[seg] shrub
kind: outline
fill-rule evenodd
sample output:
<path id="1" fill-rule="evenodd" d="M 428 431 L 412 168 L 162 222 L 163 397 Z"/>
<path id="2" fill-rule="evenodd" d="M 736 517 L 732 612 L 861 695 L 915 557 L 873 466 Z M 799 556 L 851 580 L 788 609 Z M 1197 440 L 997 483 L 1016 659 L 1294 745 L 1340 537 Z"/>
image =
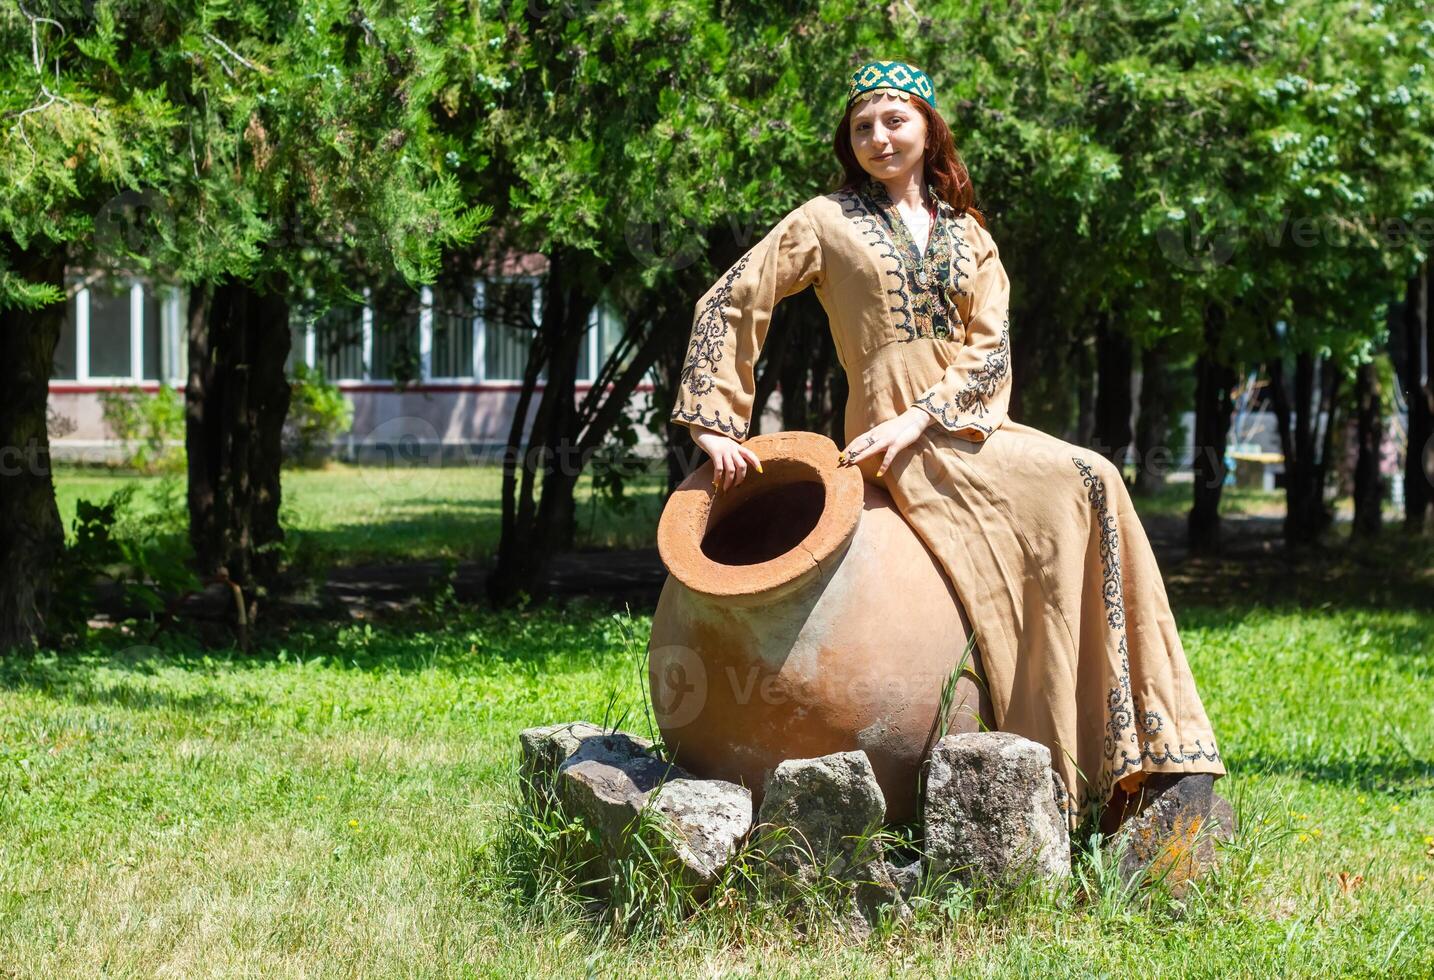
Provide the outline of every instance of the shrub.
<path id="1" fill-rule="evenodd" d="M 66 546 L 65 559 L 56 584 L 57 605 L 62 623 L 68 610 L 71 621 L 66 624 L 71 630 L 83 633 L 83 611 L 94 607 L 96 582 L 105 580 L 122 589 L 125 605 L 140 608 L 152 614 L 162 612 L 168 600 L 199 588 L 200 582 L 188 566 L 192 553 L 187 534 L 187 506 L 182 479 L 175 475 L 168 475 L 145 489 L 146 506 L 135 500 L 141 489 L 139 483 L 127 483 L 100 502 L 78 499 L 71 543 Z"/>
<path id="2" fill-rule="evenodd" d="M 330 455 L 334 439 L 352 427 L 352 408 L 336 385 L 326 380 L 321 369 L 301 364 L 296 368 L 291 385 L 291 403 L 284 431 L 284 452 L 286 461 L 301 466 L 318 466 Z"/>
<path id="3" fill-rule="evenodd" d="M 184 445 L 185 408 L 182 396 L 168 384 L 161 384 L 156 392 L 149 394 L 134 386 L 114 389 L 100 394 L 103 418 L 110 431 L 123 445 L 124 454 L 122 464 L 147 473 L 180 472 L 185 466 Z"/>

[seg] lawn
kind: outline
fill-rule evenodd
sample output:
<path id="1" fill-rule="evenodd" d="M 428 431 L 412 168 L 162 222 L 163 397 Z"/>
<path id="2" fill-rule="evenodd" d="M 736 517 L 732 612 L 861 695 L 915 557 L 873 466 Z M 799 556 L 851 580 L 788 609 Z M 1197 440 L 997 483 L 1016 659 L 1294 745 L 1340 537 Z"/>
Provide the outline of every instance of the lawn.
<path id="1" fill-rule="evenodd" d="M 322 470 L 284 470 L 283 475 L 283 524 L 305 536 L 325 557 L 342 562 L 444 558 L 479 559 L 496 551 L 501 521 L 501 471 L 497 466 L 407 467 L 365 467 L 333 464 Z M 622 510 L 593 492 L 590 473 L 581 479 L 577 493 L 577 548 L 627 548 L 652 546 L 666 477 L 644 476 L 625 492 L 632 504 Z M 155 510 L 155 496 L 165 483 L 163 478 L 69 467 L 56 469 L 56 492 L 65 528 L 71 528 L 78 499 L 101 501 L 125 485 L 137 483 L 136 508 Z M 170 491 L 182 505 L 184 487 L 172 477 Z"/>
<path id="2" fill-rule="evenodd" d="M 500 840 L 512 812 L 517 730 L 554 721 L 625 716 L 627 728 L 647 735 L 641 672 L 651 611 L 621 612 L 581 600 L 503 614 L 436 601 L 405 618 L 354 625 L 307 623 L 269 633 L 251 653 L 200 650 L 192 638 L 140 625 L 93 631 L 79 649 L 0 661 L 0 976 L 566 976 L 1209 975 L 1434 975 L 1434 607 L 1429 548 L 1392 531 L 1372 547 L 1337 545 L 1294 564 L 1276 555 L 1182 563 L 1167 574 L 1186 649 L 1231 773 L 1216 788 L 1234 801 L 1243 829 L 1215 875 L 1181 905 L 1157 894 L 1128 898 L 1100 889 L 985 907 L 959 895 L 859 944 L 827 929 L 810 934 L 762 905 L 707 909 L 659 940 L 617 940 L 569 912 L 539 912 L 505 883 Z M 480 557 L 496 536 L 496 471 L 371 472 L 350 468 L 285 476 L 292 521 L 338 555 L 359 558 Z M 600 506 L 586 543 L 649 543 L 652 515 L 618 515 Z M 129 478 L 69 470 L 58 481 L 67 521 L 79 497 L 104 497 Z M 155 507 L 157 482 L 147 479 L 141 506 Z"/>
<path id="3" fill-rule="evenodd" d="M 599 942 L 590 926 L 566 917 L 538 919 L 501 883 L 493 847 L 514 788 L 515 734 L 523 726 L 575 718 L 601 720 L 611 692 L 643 729 L 638 671 L 649 620 L 580 604 L 507 615 L 470 611 L 441 618 L 296 631 L 249 656 L 195 653 L 184 640 L 96 636 L 85 651 L 13 661 L 0 669 L 0 974 L 18 976 L 642 976 L 967 974 L 1427 975 L 1434 970 L 1434 683 L 1434 612 L 1185 608 L 1180 615 L 1188 652 L 1232 773 L 1217 788 L 1236 802 L 1246 833 L 1224 856 L 1228 871 L 1178 911 L 1166 903 L 1064 900 L 995 913 L 966 906 L 856 946 L 827 933 L 803 937 L 780 919 L 707 912 L 658 943 Z"/>
<path id="4" fill-rule="evenodd" d="M 480 559 L 496 551 L 501 519 L 501 470 L 495 466 L 407 467 L 361 467 L 335 463 L 322 470 L 287 470 L 283 472 L 284 524 L 307 538 L 326 559 L 342 563 L 437 558 Z M 666 474 L 642 475 L 625 490 L 631 504 L 621 509 L 594 492 L 590 473 L 578 485 L 576 546 L 580 549 L 654 547 L 656 522 L 662 506 Z M 135 507 L 142 512 L 156 510 L 155 497 L 166 491 L 181 506 L 184 486 L 175 478 L 165 479 L 90 468 L 61 467 L 56 470 L 56 491 L 65 528 L 71 528 L 77 500 L 101 501 L 125 485 L 136 484 Z M 1231 487 L 1222 494 L 1221 512 L 1228 515 L 1280 514 L 1283 494 Z M 1190 485 L 1173 483 L 1154 496 L 1136 500 L 1142 514 L 1180 517 L 1190 506 Z"/>

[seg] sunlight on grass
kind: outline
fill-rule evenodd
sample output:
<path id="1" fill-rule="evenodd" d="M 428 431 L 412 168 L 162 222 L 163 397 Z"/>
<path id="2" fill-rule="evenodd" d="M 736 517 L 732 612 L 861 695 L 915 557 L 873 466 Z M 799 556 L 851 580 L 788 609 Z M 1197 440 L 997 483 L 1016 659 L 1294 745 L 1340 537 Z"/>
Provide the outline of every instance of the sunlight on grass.
<path id="1" fill-rule="evenodd" d="M 703 912 L 658 942 L 599 942 L 581 919 L 539 916 L 500 881 L 492 849 L 515 788 L 517 730 L 554 720 L 601 719 L 613 691 L 629 728 L 646 735 L 639 667 L 650 621 L 576 603 L 505 615 L 469 611 L 440 621 L 296 629 L 285 642 L 249 656 L 198 653 L 179 638 L 144 647 L 96 636 L 89 650 L 0 664 L 0 972 L 26 976 L 153 975 L 436 976 L 579 974 L 674 977 L 729 970 L 763 976 L 924 974 L 1427 974 L 1434 969 L 1434 864 L 1426 838 L 1434 833 L 1434 684 L 1430 684 L 1434 613 L 1418 612 L 1187 610 L 1180 616 L 1188 654 L 1231 772 L 1216 788 L 1234 800 L 1244 826 L 1220 871 L 1181 905 L 1101 894 L 980 907 L 962 899 L 854 946 L 829 933 L 806 934 L 761 910 Z"/>
<path id="2" fill-rule="evenodd" d="M 383 468 L 333 464 L 322 470 L 285 470 L 283 477 L 285 526 L 308 538 L 320 553 L 342 563 L 386 560 L 479 559 L 497 550 L 501 515 L 501 470 L 495 466 L 415 467 Z M 632 504 L 622 510 L 593 492 L 591 474 L 585 474 L 578 484 L 575 544 L 578 548 L 652 548 L 665 489 L 665 475 L 644 475 L 625 490 Z M 78 499 L 100 501 L 130 482 L 154 489 L 161 478 L 74 468 L 56 470 L 56 493 L 64 526 L 71 529 Z M 153 501 L 141 493 L 136 500 L 138 510 L 154 509 Z"/>

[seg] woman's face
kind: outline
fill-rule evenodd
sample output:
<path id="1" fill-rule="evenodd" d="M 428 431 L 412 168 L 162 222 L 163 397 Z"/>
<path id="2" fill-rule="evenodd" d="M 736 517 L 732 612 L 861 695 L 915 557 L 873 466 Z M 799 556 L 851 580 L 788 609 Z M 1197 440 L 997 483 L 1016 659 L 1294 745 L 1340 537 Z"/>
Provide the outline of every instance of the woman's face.
<path id="1" fill-rule="evenodd" d="M 858 103 L 850 118 L 850 137 L 854 154 L 864 170 L 878 180 L 888 181 L 905 176 L 914 168 L 922 168 L 927 128 L 925 117 L 911 103 L 889 94 L 884 93 Z"/>

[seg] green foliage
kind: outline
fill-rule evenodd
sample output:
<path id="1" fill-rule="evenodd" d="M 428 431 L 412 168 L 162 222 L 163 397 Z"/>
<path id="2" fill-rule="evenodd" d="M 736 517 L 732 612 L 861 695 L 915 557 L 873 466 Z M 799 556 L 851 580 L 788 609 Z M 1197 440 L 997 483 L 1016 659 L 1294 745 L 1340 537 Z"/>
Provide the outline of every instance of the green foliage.
<path id="1" fill-rule="evenodd" d="M 108 581 L 120 586 L 126 605 L 141 607 L 152 615 L 163 610 L 167 602 L 200 585 L 188 565 L 187 511 L 183 485 L 177 476 L 168 476 L 148 487 L 149 505 L 142 514 L 134 501 L 141 485 L 132 482 L 121 486 L 101 502 L 77 501 L 70 542 L 66 549 L 64 565 L 57 586 L 58 608 L 76 612 L 93 608 L 96 581 Z M 83 621 L 70 625 L 83 633 Z"/>
<path id="2" fill-rule="evenodd" d="M 43 4 L 9 4 L 0 9 L 0 115 L 7 121 L 0 135 L 0 169 L 8 176 L 0 187 L 0 305 L 32 309 L 61 299 L 51 285 L 27 282 L 12 270 L 10 248 L 50 249 L 92 236 L 101 206 L 118 192 L 146 184 L 148 170 L 161 156 L 176 121 L 171 107 L 161 94 L 116 77 L 114 62 L 105 63 L 113 46 L 102 41 L 112 35 L 117 3 L 87 4 L 78 0 L 54 0 Z M 93 34 L 99 45 L 86 45 L 85 34 Z M 92 59 L 87 47 L 103 56 Z"/>
<path id="3" fill-rule="evenodd" d="M 620 513 L 630 513 L 636 506 L 636 501 L 625 493 L 629 483 L 650 471 L 650 462 L 635 451 L 639 440 L 635 420 L 625 412 L 607 437 L 599 452 L 594 456 L 591 463 L 594 507 L 600 503 Z"/>
<path id="4" fill-rule="evenodd" d="M 338 387 L 326 379 L 321 368 L 311 368 L 301 362 L 295 369 L 291 385 L 291 398 L 289 411 L 285 421 L 285 461 L 303 467 L 320 466 L 331 454 L 333 441 L 352 427 L 353 409 Z"/>
<path id="5" fill-rule="evenodd" d="M 183 396 L 167 384 L 161 384 L 157 391 L 149 393 L 134 385 L 107 390 L 99 395 L 103 418 L 112 436 L 123 444 L 125 453 L 121 464 L 148 473 L 175 473 L 184 470 L 185 407 Z"/>

